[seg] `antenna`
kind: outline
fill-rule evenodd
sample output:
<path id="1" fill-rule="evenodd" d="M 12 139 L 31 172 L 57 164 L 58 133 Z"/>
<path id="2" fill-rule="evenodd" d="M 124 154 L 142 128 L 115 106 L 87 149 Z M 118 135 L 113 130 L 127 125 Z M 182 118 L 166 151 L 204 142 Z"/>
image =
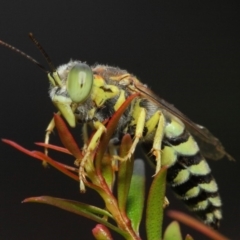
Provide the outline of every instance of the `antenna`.
<path id="1" fill-rule="evenodd" d="M 1 40 L 0 41 L 0 45 L 4 46 L 4 47 L 8 48 L 13 51 L 18 53 L 29 60 L 35 64 L 42 70 L 46 73 L 49 73 L 49 71 L 47 71 L 43 65 L 42 65 L 36 60 L 32 57 L 28 55 L 22 51 L 15 47 Z"/>
<path id="2" fill-rule="evenodd" d="M 36 39 L 31 32 L 30 34 L 29 32 L 29 37 L 31 40 L 36 46 L 42 54 L 47 62 L 52 71 L 55 72 L 56 70 L 56 69 L 53 64 L 49 56 L 38 41 Z"/>

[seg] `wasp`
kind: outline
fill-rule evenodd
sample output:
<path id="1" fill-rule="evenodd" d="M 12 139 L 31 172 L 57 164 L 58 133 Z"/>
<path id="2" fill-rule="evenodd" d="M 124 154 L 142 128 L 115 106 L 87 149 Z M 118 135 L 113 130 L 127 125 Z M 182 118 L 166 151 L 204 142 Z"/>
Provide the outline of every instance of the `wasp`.
<path id="1" fill-rule="evenodd" d="M 32 61 L 47 73 L 50 84 L 49 94 L 52 101 L 68 124 L 74 128 L 78 122 L 89 126 L 95 131 L 89 143 L 85 146 L 83 159 L 77 163 L 79 167 L 80 188 L 84 192 L 84 181 L 85 177 L 84 166 L 91 154 L 97 147 L 106 128 L 103 122 L 110 118 L 121 106 L 130 95 L 138 93 L 138 95 L 122 115 L 118 123 L 118 127 L 112 137 L 116 148 L 125 134 L 130 134 L 133 139 L 129 152 L 125 157 L 121 158 L 116 155 L 112 157 L 121 161 L 127 161 L 135 151 L 137 145 L 141 144 L 151 162 L 156 166 L 156 174 L 164 166 L 168 166 L 167 182 L 178 197 L 208 225 L 217 228 L 222 218 L 222 204 L 217 185 L 205 157 L 216 160 L 225 156 L 232 159 L 219 140 L 215 137 L 205 128 L 195 123 L 173 106 L 155 94 L 133 74 L 119 68 L 105 65 L 96 65 L 92 66 L 80 61 L 72 61 L 55 68 L 48 56 L 36 39 L 30 34 L 31 39 L 44 55 L 52 70 L 51 72 L 46 71 L 44 67 L 31 57 L 18 49 L 2 41 L 0 44 L 17 52 Z M 51 121 L 48 127 L 45 142 L 49 142 L 49 135 L 54 127 L 54 121 Z"/>

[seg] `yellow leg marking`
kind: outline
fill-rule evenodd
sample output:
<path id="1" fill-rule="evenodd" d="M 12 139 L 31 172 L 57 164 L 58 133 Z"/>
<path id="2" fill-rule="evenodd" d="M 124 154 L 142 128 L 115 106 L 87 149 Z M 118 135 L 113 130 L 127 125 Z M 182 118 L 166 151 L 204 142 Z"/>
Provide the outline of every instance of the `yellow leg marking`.
<path id="1" fill-rule="evenodd" d="M 95 127 L 96 131 L 92 138 L 91 138 L 90 142 L 87 147 L 84 156 L 80 162 L 78 160 L 74 161 L 79 165 L 79 172 L 80 190 L 81 192 L 85 192 L 85 187 L 84 182 L 86 178 L 86 175 L 84 169 L 85 169 L 85 165 L 92 153 L 96 148 L 97 147 L 99 142 L 102 135 L 106 130 L 105 126 L 100 122 L 94 122 L 93 125 Z"/>
<path id="2" fill-rule="evenodd" d="M 145 124 L 146 114 L 146 110 L 144 108 L 140 108 L 140 113 L 137 120 L 135 133 L 134 140 L 128 153 L 125 157 L 121 158 L 119 156 L 115 156 L 113 157 L 121 161 L 128 161 L 126 160 L 130 159 L 134 152 L 139 141 L 142 136 Z"/>
<path id="3" fill-rule="evenodd" d="M 55 126 L 54 118 L 52 118 L 46 129 L 45 139 L 44 143 L 47 144 L 49 144 L 50 134 L 54 131 L 52 130 L 56 127 Z M 45 155 L 48 155 L 48 150 L 46 147 L 44 150 Z M 60 115 L 61 114 L 59 110 L 56 114 Z"/>
<path id="4" fill-rule="evenodd" d="M 159 115 L 160 117 L 159 111 L 155 112 L 148 120 L 149 121 L 146 121 L 145 125 L 148 131 L 147 134 L 149 134 L 153 132 L 154 131 L 156 131 L 156 126 L 158 125 L 159 119 Z"/>
<path id="5" fill-rule="evenodd" d="M 170 203 L 169 202 L 169 201 L 165 195 L 164 199 L 163 208 L 164 208 L 168 207 Z"/>
<path id="6" fill-rule="evenodd" d="M 83 154 L 86 152 L 87 148 L 88 145 L 87 145 L 89 141 L 88 131 L 88 127 L 86 123 L 84 123 L 82 129 L 82 134 L 84 145 L 82 149 Z"/>
<path id="7" fill-rule="evenodd" d="M 53 119 L 52 117 L 52 119 L 47 127 L 45 137 L 45 144 L 49 144 L 50 135 L 55 127 L 54 117 Z M 48 148 L 45 148 L 44 151 L 45 155 L 48 155 Z"/>
<path id="8" fill-rule="evenodd" d="M 154 137 L 153 146 L 151 150 L 152 154 L 156 157 L 156 174 L 161 168 L 161 149 L 162 141 L 164 133 L 165 119 L 162 113 L 159 110 L 159 117 L 158 126 Z"/>

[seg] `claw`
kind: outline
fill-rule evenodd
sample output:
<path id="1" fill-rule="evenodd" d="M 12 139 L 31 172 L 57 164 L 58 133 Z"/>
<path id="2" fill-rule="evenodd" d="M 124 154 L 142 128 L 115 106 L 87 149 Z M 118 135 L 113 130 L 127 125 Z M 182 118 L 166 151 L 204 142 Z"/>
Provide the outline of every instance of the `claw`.
<path id="1" fill-rule="evenodd" d="M 86 190 L 84 182 L 86 182 L 86 174 L 84 168 L 85 167 L 81 165 L 83 164 L 80 164 L 79 169 L 79 176 L 80 188 L 80 192 L 84 193 L 85 191 L 86 193 Z"/>
<path id="2" fill-rule="evenodd" d="M 129 154 L 124 157 L 120 157 L 116 155 L 113 156 L 113 159 L 123 162 L 131 159 L 132 153 L 129 157 Z"/>

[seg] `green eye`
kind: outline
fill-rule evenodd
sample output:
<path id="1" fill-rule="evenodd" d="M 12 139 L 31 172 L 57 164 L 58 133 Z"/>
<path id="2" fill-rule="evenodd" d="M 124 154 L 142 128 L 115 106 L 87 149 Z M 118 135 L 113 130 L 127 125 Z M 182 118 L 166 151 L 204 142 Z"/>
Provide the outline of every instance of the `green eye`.
<path id="1" fill-rule="evenodd" d="M 70 71 L 68 75 L 67 82 L 67 90 L 69 95 L 73 102 L 78 103 L 83 102 L 86 100 L 90 93 L 92 88 L 93 82 L 93 74 L 91 69 L 88 65 L 83 63 L 78 63 L 80 64 L 75 65 Z"/>

